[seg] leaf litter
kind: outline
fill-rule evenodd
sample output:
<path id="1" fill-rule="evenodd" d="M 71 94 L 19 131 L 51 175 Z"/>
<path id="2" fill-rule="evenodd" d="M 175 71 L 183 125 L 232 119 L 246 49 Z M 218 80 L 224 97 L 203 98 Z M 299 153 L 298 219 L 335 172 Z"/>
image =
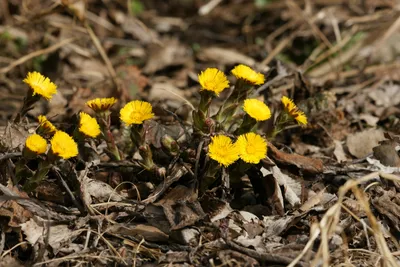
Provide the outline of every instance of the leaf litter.
<path id="1" fill-rule="evenodd" d="M 212 1 L 205 3 L 190 1 L 151 1 L 103 2 L 65 1 L 55 4 L 45 1 L 32 1 L 29 9 L 12 1 L 4 2 L 0 16 L 0 74 L 1 100 L 4 105 L 0 110 L 0 190 L 0 252 L 1 264 L 20 265 L 108 265 L 161 266 L 165 265 L 204 266 L 339 266 L 345 264 L 359 266 L 398 266 L 400 206 L 399 147 L 400 121 L 398 59 L 399 17 L 393 1 L 348 4 L 344 1 Z M 204 192 L 197 191 L 198 160 L 195 150 L 188 154 L 184 163 L 179 161 L 179 149 L 171 154 L 165 145 L 170 136 L 184 147 L 191 133 L 185 132 L 189 114 L 198 103 L 197 73 L 208 67 L 217 67 L 227 72 L 236 64 L 246 64 L 264 73 L 267 81 L 253 93 L 275 109 L 282 94 L 293 97 L 311 121 L 305 129 L 294 127 L 268 144 L 268 157 L 262 161 L 261 167 L 240 178 L 240 187 L 218 185 Z M 86 101 L 96 97 L 117 97 L 120 101 L 118 108 L 132 99 L 144 98 L 152 101 L 159 121 L 146 124 L 146 138 L 160 153 L 158 173 L 140 172 L 141 166 L 130 160 L 116 162 L 111 159 L 104 144 L 92 148 L 99 156 L 88 155 L 90 164 L 76 161 L 55 171 L 33 192 L 28 194 L 18 187 L 14 173 L 26 137 L 38 127 L 34 117 L 45 113 L 61 129 L 70 129 Z M 43 72 L 59 85 L 59 93 L 50 104 L 42 102 L 18 125 L 11 122 L 23 102 L 22 79 L 31 69 Z M 267 133 L 270 126 L 266 123 L 259 127 Z M 118 115 L 112 114 L 111 121 L 118 122 Z M 123 133 L 119 133 L 119 144 L 123 143 Z M 135 10 L 134 5 L 141 5 L 143 9 Z M 26 166 L 36 168 L 31 161 Z"/>

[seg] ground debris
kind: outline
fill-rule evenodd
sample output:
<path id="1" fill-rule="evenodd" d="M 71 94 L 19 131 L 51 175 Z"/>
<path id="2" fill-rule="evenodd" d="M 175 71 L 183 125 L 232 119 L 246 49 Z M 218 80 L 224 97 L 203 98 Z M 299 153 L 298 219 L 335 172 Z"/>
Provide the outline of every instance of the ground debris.
<path id="1" fill-rule="evenodd" d="M 400 137 L 399 12 L 395 1 L 346 1 L 339 0 L 291 1 L 69 1 L 42 1 L 0 1 L 0 224 L 0 266 L 78 265 L 109 266 L 341 266 L 399 266 L 398 240 L 400 235 Z M 246 93 L 246 97 L 263 101 L 274 115 L 269 120 L 257 122 L 260 136 L 268 140 L 267 156 L 256 164 L 234 164 L 205 173 L 214 162 L 210 155 L 210 143 L 213 137 L 226 134 L 234 143 L 238 137 L 228 129 L 215 116 L 223 102 L 239 83 L 230 71 L 236 64 L 245 64 L 265 76 L 265 82 Z M 38 115 L 46 115 L 58 130 L 65 131 L 78 141 L 80 157 L 59 160 L 48 172 L 45 179 L 30 193 L 24 192 L 24 186 L 43 162 L 44 155 L 31 160 L 24 153 L 26 138 L 39 131 Z M 207 134 L 195 132 L 193 114 L 205 92 L 199 89 L 200 74 L 207 68 L 219 68 L 227 77 L 227 87 L 204 111 Z M 116 99 L 107 116 L 98 120 L 107 138 L 114 137 L 114 148 L 101 138 L 80 137 L 78 126 L 81 111 L 94 116 L 94 111 L 85 103 L 89 100 L 104 97 Z M 41 99 L 21 118 L 17 115 L 27 97 L 28 86 L 23 82 L 27 72 L 38 71 L 56 83 L 58 92 L 50 102 Z M 143 143 L 133 144 L 134 128 L 120 121 L 121 109 L 129 100 L 149 100 L 153 106 L 154 119 L 143 123 Z M 275 136 L 272 127 L 278 119 L 274 112 L 282 109 L 281 96 L 291 97 L 307 118 L 306 126 L 294 121 L 289 127 Z M 237 112 L 229 115 L 228 120 L 240 121 L 246 116 L 239 104 Z M 204 177 L 210 180 L 210 187 L 200 190 Z M 150 152 L 153 162 L 145 161 Z M 45 136 L 46 142 L 51 143 L 51 136 Z"/>

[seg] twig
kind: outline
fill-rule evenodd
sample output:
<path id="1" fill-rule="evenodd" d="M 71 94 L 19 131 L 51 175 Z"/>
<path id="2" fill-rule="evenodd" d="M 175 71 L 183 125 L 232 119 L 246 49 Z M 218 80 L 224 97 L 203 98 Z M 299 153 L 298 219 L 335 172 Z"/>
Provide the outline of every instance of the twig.
<path id="1" fill-rule="evenodd" d="M 36 51 L 26 55 L 12 62 L 12 63 L 5 67 L 0 69 L 0 74 L 4 74 L 8 72 L 14 68 L 24 63 L 29 60 L 38 56 L 51 53 L 55 51 L 65 45 L 73 42 L 78 39 L 75 37 L 69 38 L 61 41 L 47 48 Z"/>
<path id="2" fill-rule="evenodd" d="M 313 21 L 312 21 L 305 15 L 303 11 L 295 1 L 291 0 L 286 0 L 286 5 L 287 3 L 288 7 L 294 9 L 295 12 L 301 15 L 301 17 L 310 27 L 314 35 L 319 37 L 322 41 L 327 47 L 332 48 L 332 44 L 316 25 L 315 25 Z"/>
<path id="3" fill-rule="evenodd" d="M 198 171 L 200 158 L 202 149 L 203 149 L 204 141 L 203 139 L 199 144 L 197 149 L 196 156 L 196 160 L 194 174 L 195 177 L 194 177 L 197 181 L 198 177 Z"/>
<path id="4" fill-rule="evenodd" d="M 85 242 L 84 247 L 83 251 L 84 250 L 88 249 L 90 239 L 90 235 L 92 231 L 90 226 L 89 224 L 88 229 Z"/>
<path id="5" fill-rule="evenodd" d="M 394 23 L 390 26 L 383 36 L 375 45 L 375 47 L 376 51 L 381 48 L 381 47 L 389 37 L 393 35 L 400 27 L 400 17 L 398 17 Z"/>
<path id="6" fill-rule="evenodd" d="M 140 251 L 140 248 L 144 241 L 145 241 L 143 237 L 140 242 L 136 248 L 134 252 L 133 267 L 136 267 L 137 259 L 137 255 Z"/>
<path id="7" fill-rule="evenodd" d="M 289 45 L 292 41 L 294 37 L 294 35 L 290 35 L 289 37 L 285 38 L 279 42 L 279 43 L 268 55 L 261 63 L 261 65 L 266 66 L 274 59 L 276 55 L 277 55 Z"/>
<path id="8" fill-rule="evenodd" d="M 85 20 L 84 25 L 92 40 L 95 46 L 106 65 L 108 71 L 117 90 L 118 94 L 121 94 L 121 91 L 117 81 L 117 75 L 115 70 L 111 62 L 103 48 L 99 40 L 92 29 L 87 22 Z"/>
<path id="9" fill-rule="evenodd" d="M 204 5 L 199 9 L 198 14 L 202 16 L 209 14 L 214 8 L 222 2 L 222 0 L 212 0 L 208 2 L 208 3 Z"/>
<path id="10" fill-rule="evenodd" d="M 243 246 L 238 245 L 232 241 L 227 239 L 225 239 L 226 244 L 231 247 L 231 248 L 247 255 L 261 262 L 264 262 L 282 264 L 286 265 L 290 264 L 293 259 L 290 257 L 281 255 L 274 253 L 260 253 L 254 250 L 242 247 Z M 303 262 L 298 262 L 297 265 L 300 266 L 308 266 L 308 264 Z"/>
<path id="11" fill-rule="evenodd" d="M 146 199 L 141 202 L 141 204 L 149 204 L 154 202 L 168 189 L 171 184 L 177 181 L 183 176 L 188 173 L 187 168 L 186 168 L 179 164 L 178 164 L 172 169 L 171 174 L 166 177 L 163 182 L 161 182 L 150 196 Z"/>
<path id="12" fill-rule="evenodd" d="M 16 248 L 23 245 L 28 244 L 28 242 L 27 241 L 23 241 L 19 243 L 14 246 L 8 250 L 5 251 L 0 257 L 0 259 L 4 258 L 6 255 L 10 253 Z"/>
<path id="13" fill-rule="evenodd" d="M 4 249 L 5 241 L 5 232 L 3 227 L 2 226 L 0 237 L 0 255 L 2 255 Z"/>
<path id="14" fill-rule="evenodd" d="M 68 194 L 71 198 L 72 201 L 78 209 L 80 211 L 81 215 L 83 215 L 85 214 L 85 210 L 83 206 L 78 202 L 74 195 L 65 181 L 62 177 L 61 173 L 60 172 L 59 168 L 55 167 L 53 167 L 54 170 L 61 183 L 66 190 Z"/>

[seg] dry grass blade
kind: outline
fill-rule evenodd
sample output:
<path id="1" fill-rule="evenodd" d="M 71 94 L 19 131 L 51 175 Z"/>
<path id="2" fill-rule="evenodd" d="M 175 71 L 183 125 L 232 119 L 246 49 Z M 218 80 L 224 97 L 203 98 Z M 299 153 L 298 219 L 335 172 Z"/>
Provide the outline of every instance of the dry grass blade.
<path id="1" fill-rule="evenodd" d="M 24 56 L 13 62 L 7 66 L 0 69 L 0 74 L 3 74 L 8 72 L 14 68 L 24 63 L 29 60 L 39 56 L 51 53 L 64 46 L 77 40 L 77 39 L 78 38 L 74 37 L 73 38 L 69 38 L 61 41 L 47 48 L 36 51 Z"/>
<path id="2" fill-rule="evenodd" d="M 315 223 L 312 225 L 310 238 L 303 250 L 287 267 L 294 267 L 299 261 L 312 247 L 312 246 L 319 235 L 321 239 L 321 244 L 311 266 L 317 266 L 320 261 L 325 266 L 329 266 L 329 262 L 330 258 L 328 246 L 330 238 L 337 228 L 341 212 L 342 203 L 347 193 L 352 190 L 361 205 L 365 211 L 371 224 L 372 231 L 377 243 L 382 259 L 384 266 L 398 266 L 393 255 L 389 249 L 375 216 L 373 215 L 365 196 L 363 192 L 357 187 L 361 184 L 376 178 L 379 177 L 400 182 L 400 177 L 390 174 L 381 173 L 377 172 L 373 172 L 359 179 L 354 180 L 350 180 L 347 182 L 339 189 L 338 200 L 324 215 L 320 223 Z"/>
<path id="3" fill-rule="evenodd" d="M 117 75 L 115 70 L 112 64 L 100 42 L 96 35 L 92 29 L 86 21 L 84 25 L 96 48 L 97 49 L 106 65 L 108 71 L 116 88 L 118 93 L 122 93 L 118 83 L 117 79 Z"/>

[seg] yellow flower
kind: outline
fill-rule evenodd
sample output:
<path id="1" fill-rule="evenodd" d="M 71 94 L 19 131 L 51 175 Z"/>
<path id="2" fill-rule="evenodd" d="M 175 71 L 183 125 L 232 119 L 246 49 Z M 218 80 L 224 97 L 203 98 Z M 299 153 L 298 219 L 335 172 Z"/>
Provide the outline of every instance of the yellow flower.
<path id="1" fill-rule="evenodd" d="M 38 117 L 39 125 L 39 132 L 44 133 L 52 134 L 56 132 L 57 130 L 55 126 L 43 115 L 39 115 Z"/>
<path id="2" fill-rule="evenodd" d="M 96 138 L 100 133 L 100 127 L 96 119 L 84 112 L 80 112 L 80 124 L 79 131 L 86 135 L 87 136 L 94 138 Z"/>
<path id="3" fill-rule="evenodd" d="M 68 159 L 72 157 L 74 157 L 78 155 L 78 147 L 76 143 L 71 136 L 70 136 L 66 133 L 62 131 L 57 131 L 52 138 L 50 142 L 51 143 L 51 147 L 52 153 L 64 159 Z"/>
<path id="4" fill-rule="evenodd" d="M 293 100 L 292 100 L 285 96 L 284 95 L 281 99 L 281 101 L 283 105 L 286 112 L 295 119 L 298 123 L 302 125 L 306 125 L 307 123 L 307 118 L 305 114 L 300 110 L 298 108 L 294 103 Z"/>
<path id="5" fill-rule="evenodd" d="M 47 142 L 44 138 L 37 134 L 33 134 L 26 139 L 25 145 L 28 150 L 38 155 L 41 154 L 45 153 L 47 149 Z"/>
<path id="6" fill-rule="evenodd" d="M 152 113 L 152 106 L 150 103 L 143 101 L 135 100 L 126 104 L 120 111 L 120 118 L 124 123 L 128 125 L 135 124 L 141 124 L 146 120 L 150 119 L 154 117 L 154 113 Z"/>
<path id="7" fill-rule="evenodd" d="M 270 110 L 267 105 L 263 102 L 257 99 L 246 99 L 244 102 L 243 108 L 246 113 L 251 117 L 258 121 L 263 121 L 268 119 L 272 116 Z"/>
<path id="8" fill-rule="evenodd" d="M 236 143 L 238 147 L 239 151 L 240 158 L 244 161 L 248 163 L 259 164 L 260 160 L 266 158 L 267 148 L 267 142 L 259 135 L 251 132 L 246 134 L 240 135 Z"/>
<path id="9" fill-rule="evenodd" d="M 208 154 L 210 158 L 225 166 L 226 167 L 233 163 L 239 158 L 238 147 L 233 143 L 229 137 L 223 135 L 220 135 L 212 137 L 212 141 L 210 145 L 209 146 L 209 150 Z"/>
<path id="10" fill-rule="evenodd" d="M 207 68 L 205 71 L 201 72 L 198 76 L 199 82 L 202 87 L 202 90 L 212 91 L 213 92 L 218 96 L 224 89 L 229 87 L 229 82 L 225 74 L 221 71 L 216 68 Z"/>
<path id="11" fill-rule="evenodd" d="M 30 86 L 30 87 L 33 91 L 33 95 L 37 94 L 42 96 L 48 100 L 50 100 L 51 99 L 53 95 L 57 93 L 57 87 L 54 83 L 50 81 L 50 79 L 44 76 L 38 72 L 29 72 L 27 76 L 23 81 L 24 82 Z"/>
<path id="12" fill-rule="evenodd" d="M 252 85 L 260 85 L 264 83 L 265 79 L 263 74 L 255 71 L 246 65 L 241 64 L 237 66 L 230 72 L 238 79 L 239 79 L 243 80 Z"/>
<path id="13" fill-rule="evenodd" d="M 109 98 L 97 98 L 86 102 L 86 105 L 96 112 L 103 112 L 108 110 L 118 101 L 113 97 Z"/>

